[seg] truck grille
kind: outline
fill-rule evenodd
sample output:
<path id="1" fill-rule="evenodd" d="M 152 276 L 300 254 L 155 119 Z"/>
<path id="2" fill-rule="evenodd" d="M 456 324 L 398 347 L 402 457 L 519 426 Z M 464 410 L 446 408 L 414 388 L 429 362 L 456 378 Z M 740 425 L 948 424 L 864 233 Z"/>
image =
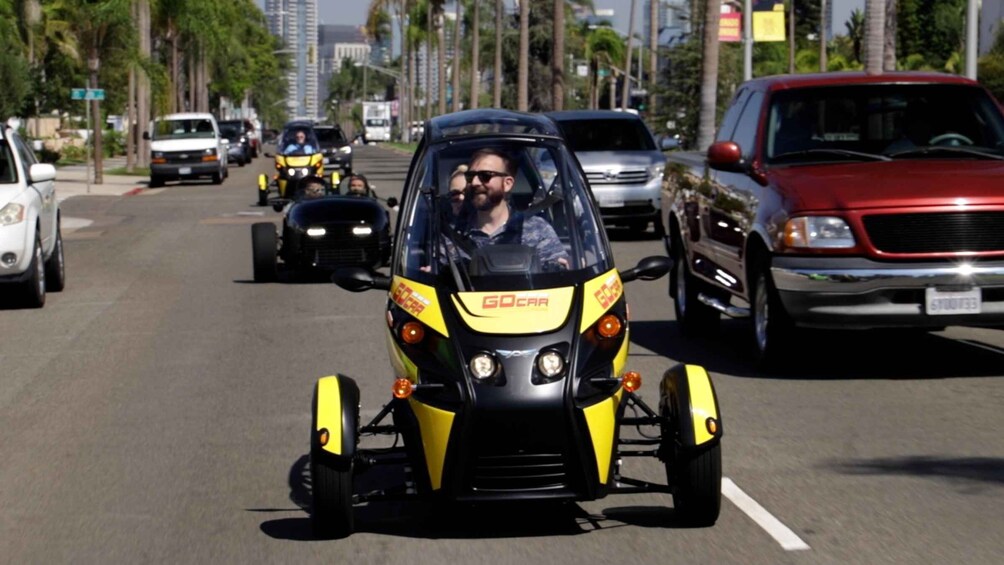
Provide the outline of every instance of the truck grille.
<path id="1" fill-rule="evenodd" d="M 877 250 L 889 253 L 939 253 L 1004 251 L 1004 212 L 952 212 L 928 214 L 897 214 L 864 216 L 863 221 L 867 234 Z"/>
<path id="2" fill-rule="evenodd" d="M 164 152 L 164 157 L 169 164 L 195 164 L 202 163 L 203 152 L 200 150 L 192 150 L 194 151 L 174 152 Z"/>
<path id="3" fill-rule="evenodd" d="M 517 454 L 513 455 L 482 455 L 478 457 L 474 476 L 473 487 L 475 491 L 531 491 L 554 490 L 565 488 L 568 484 L 564 458 L 562 454 Z"/>
<path id="4" fill-rule="evenodd" d="M 619 172 L 612 172 L 594 171 L 585 173 L 588 182 L 592 185 L 617 184 L 641 184 L 647 182 L 649 178 L 649 172 L 645 169 L 626 169 Z"/>

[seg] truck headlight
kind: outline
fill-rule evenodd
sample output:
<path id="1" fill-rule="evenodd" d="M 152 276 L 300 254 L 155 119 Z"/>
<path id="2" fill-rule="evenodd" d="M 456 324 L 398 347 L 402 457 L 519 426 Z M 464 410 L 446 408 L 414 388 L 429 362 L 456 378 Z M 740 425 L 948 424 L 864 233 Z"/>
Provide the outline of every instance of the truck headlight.
<path id="1" fill-rule="evenodd" d="M 203 155 L 210 156 L 215 156 L 216 154 L 216 149 L 214 148 L 208 148 L 204 150 L 203 151 Z"/>
<path id="2" fill-rule="evenodd" d="M 154 159 L 161 159 L 165 157 L 164 152 L 160 151 L 153 151 L 150 156 Z"/>
<path id="3" fill-rule="evenodd" d="M 339 147 L 338 151 L 345 154 L 351 154 L 353 149 L 349 146 Z"/>
<path id="4" fill-rule="evenodd" d="M 11 202 L 9 203 L 0 210 L 0 225 L 4 226 L 17 224 L 25 220 L 25 207 L 19 204 Z"/>
<path id="5" fill-rule="evenodd" d="M 311 237 L 323 237 L 326 233 L 326 229 L 323 227 L 311 227 L 306 230 L 307 235 Z"/>
<path id="6" fill-rule="evenodd" d="M 856 242 L 848 224 L 840 217 L 810 216 L 789 219 L 785 224 L 783 237 L 785 246 L 791 248 L 850 248 L 855 246 Z"/>

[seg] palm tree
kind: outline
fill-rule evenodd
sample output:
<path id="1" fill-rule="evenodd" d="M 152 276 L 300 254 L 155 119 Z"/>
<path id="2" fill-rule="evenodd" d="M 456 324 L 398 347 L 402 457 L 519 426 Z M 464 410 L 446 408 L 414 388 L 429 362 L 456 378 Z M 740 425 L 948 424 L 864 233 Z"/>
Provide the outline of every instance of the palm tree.
<path id="1" fill-rule="evenodd" d="M 517 101 L 517 110 L 526 112 L 528 109 L 528 79 L 529 57 L 529 0 L 519 0 L 519 47 L 517 92 L 518 96 Z"/>
<path id="2" fill-rule="evenodd" d="M 495 42 L 493 84 L 493 107 L 497 108 L 501 108 L 502 87 L 502 55 L 503 21 L 503 0 L 495 0 Z"/>
<path id="3" fill-rule="evenodd" d="M 819 68 L 820 72 L 827 72 L 827 33 L 826 6 L 827 0 L 820 0 L 820 16 L 819 39 L 820 43 L 819 48 Z"/>
<path id="4" fill-rule="evenodd" d="M 480 8 L 481 0 L 473 0 L 472 31 L 471 50 L 470 109 L 478 109 L 480 92 L 479 60 L 480 44 Z"/>
<path id="5" fill-rule="evenodd" d="M 589 32 L 586 38 L 586 56 L 590 63 L 591 70 L 590 77 L 590 109 L 596 109 L 599 104 L 599 94 L 601 78 L 600 73 L 601 67 L 605 66 L 608 70 L 613 66 L 613 62 L 622 60 L 625 48 L 623 40 L 612 28 L 601 27 Z M 611 72 L 608 79 L 612 87 L 614 79 Z M 611 95 L 611 105 L 616 97 Z"/>
<path id="6" fill-rule="evenodd" d="M 719 45 L 718 37 L 721 0 L 707 0 L 704 17 L 700 104 L 699 109 L 699 119 L 697 143 L 698 149 L 704 151 L 711 143 L 715 134 Z"/>
<path id="7" fill-rule="evenodd" d="M 853 55 L 858 62 L 863 62 L 862 49 L 864 45 L 865 27 L 865 17 L 863 11 L 856 9 L 852 11 L 849 19 L 845 24 L 847 31 L 847 36 L 850 40 L 852 45 Z"/>
<path id="8" fill-rule="evenodd" d="M 431 4 L 430 11 L 432 15 L 436 33 L 437 51 L 437 59 L 438 67 L 437 71 L 438 81 L 438 114 L 442 115 L 447 112 L 446 103 L 446 62 L 444 14 L 444 8 L 445 0 L 431 0 Z"/>
<path id="9" fill-rule="evenodd" d="M 896 57 L 897 14 L 897 0 L 886 0 L 885 11 L 884 44 L 884 48 L 883 67 L 885 71 L 895 71 L 897 62 Z"/>
<path id="10" fill-rule="evenodd" d="M 658 67 L 658 35 L 659 31 L 658 16 L 658 9 L 659 5 L 655 0 L 650 0 L 649 27 L 649 48 L 650 50 L 648 90 L 649 88 L 649 104 L 648 111 L 650 116 L 654 116 L 656 112 L 656 90 Z"/>
<path id="11" fill-rule="evenodd" d="M 867 74 L 881 74 L 883 66 L 883 51 L 885 28 L 885 0 L 866 0 L 865 52 L 866 56 L 865 67 Z"/>
<path id="12" fill-rule="evenodd" d="M 636 9 L 636 0 L 632 0 L 631 4 L 629 20 L 629 29 L 627 39 L 627 46 L 624 67 L 624 80 L 622 88 L 621 104 L 621 108 L 625 109 L 629 107 L 630 101 L 629 92 L 630 94 L 632 43 L 634 35 L 634 24 Z"/>
<path id="13" fill-rule="evenodd" d="M 552 109 L 556 111 L 563 111 L 564 99 L 564 82 L 565 34 L 565 0 L 553 0 L 553 39 L 552 62 Z"/>
<path id="14" fill-rule="evenodd" d="M 462 22 L 461 15 L 462 13 L 461 2 L 457 0 L 455 8 L 455 20 L 453 32 L 453 41 L 452 82 L 452 111 L 456 112 L 460 110 L 461 103 L 460 88 L 460 63 L 461 59 L 460 38 L 461 37 L 460 30 Z"/>

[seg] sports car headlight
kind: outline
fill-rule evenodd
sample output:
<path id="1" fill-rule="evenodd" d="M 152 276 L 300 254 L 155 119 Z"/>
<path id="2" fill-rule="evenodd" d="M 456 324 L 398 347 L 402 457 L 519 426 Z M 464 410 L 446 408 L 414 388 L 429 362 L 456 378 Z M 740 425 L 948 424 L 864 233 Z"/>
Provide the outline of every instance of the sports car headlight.
<path id="1" fill-rule="evenodd" d="M 339 148 L 338 151 L 347 154 L 351 154 L 353 149 L 349 146 L 346 146 Z"/>
<path id="2" fill-rule="evenodd" d="M 322 227 L 311 227 L 313 228 L 308 228 L 306 232 L 308 236 L 313 237 L 320 237 L 326 235 L 326 229 Z"/>
<path id="3" fill-rule="evenodd" d="M 290 168 L 288 171 L 288 176 L 290 176 L 291 177 L 296 175 L 296 169 Z"/>
<path id="4" fill-rule="evenodd" d="M 4 226 L 16 224 L 22 222 L 25 218 L 25 207 L 19 204 L 11 202 L 9 203 L 0 210 L 0 225 Z"/>
<path id="5" fill-rule="evenodd" d="M 372 234 L 372 227 L 368 226 L 356 226 L 351 229 L 353 234 L 360 237 L 365 236 Z"/>
<path id="6" fill-rule="evenodd" d="M 784 243 L 786 247 L 793 248 L 850 248 L 855 246 L 855 239 L 847 223 L 840 217 L 806 216 L 789 219 L 786 223 L 784 230 Z"/>
<path id="7" fill-rule="evenodd" d="M 310 172 L 308 168 L 305 167 L 301 169 L 301 173 L 305 176 L 309 174 Z"/>
<path id="8" fill-rule="evenodd" d="M 486 353 L 478 353 L 472 357 L 469 363 L 469 367 L 471 372 L 474 377 L 480 380 L 487 379 L 495 375 L 497 368 L 496 360 L 490 355 Z"/>
<path id="9" fill-rule="evenodd" d="M 548 378 L 557 376 L 564 372 L 565 365 L 564 360 L 558 352 L 552 351 L 544 351 L 537 359 L 537 367 L 541 374 Z"/>

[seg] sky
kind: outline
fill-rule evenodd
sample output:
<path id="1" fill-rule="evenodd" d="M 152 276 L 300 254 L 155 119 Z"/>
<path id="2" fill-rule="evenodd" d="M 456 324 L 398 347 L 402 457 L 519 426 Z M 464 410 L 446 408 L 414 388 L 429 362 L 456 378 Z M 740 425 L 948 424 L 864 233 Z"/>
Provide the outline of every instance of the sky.
<path id="1" fill-rule="evenodd" d="M 370 0 L 318 0 L 319 17 L 324 24 L 333 24 L 363 25 Z M 614 27 L 626 35 L 628 30 L 628 22 L 630 14 L 631 0 L 594 0 L 595 9 L 615 9 L 615 15 L 613 21 Z M 838 34 L 846 33 L 844 23 L 848 20 L 853 9 L 857 8 L 863 10 L 865 0 L 830 0 L 833 5 L 833 23 L 830 30 Z M 648 20 L 641 15 L 644 8 L 645 0 L 637 0 L 636 17 L 636 28 L 640 28 L 643 22 Z M 258 0 L 258 5 L 264 8 L 264 0 Z M 514 0 L 505 0 L 510 3 Z"/>

